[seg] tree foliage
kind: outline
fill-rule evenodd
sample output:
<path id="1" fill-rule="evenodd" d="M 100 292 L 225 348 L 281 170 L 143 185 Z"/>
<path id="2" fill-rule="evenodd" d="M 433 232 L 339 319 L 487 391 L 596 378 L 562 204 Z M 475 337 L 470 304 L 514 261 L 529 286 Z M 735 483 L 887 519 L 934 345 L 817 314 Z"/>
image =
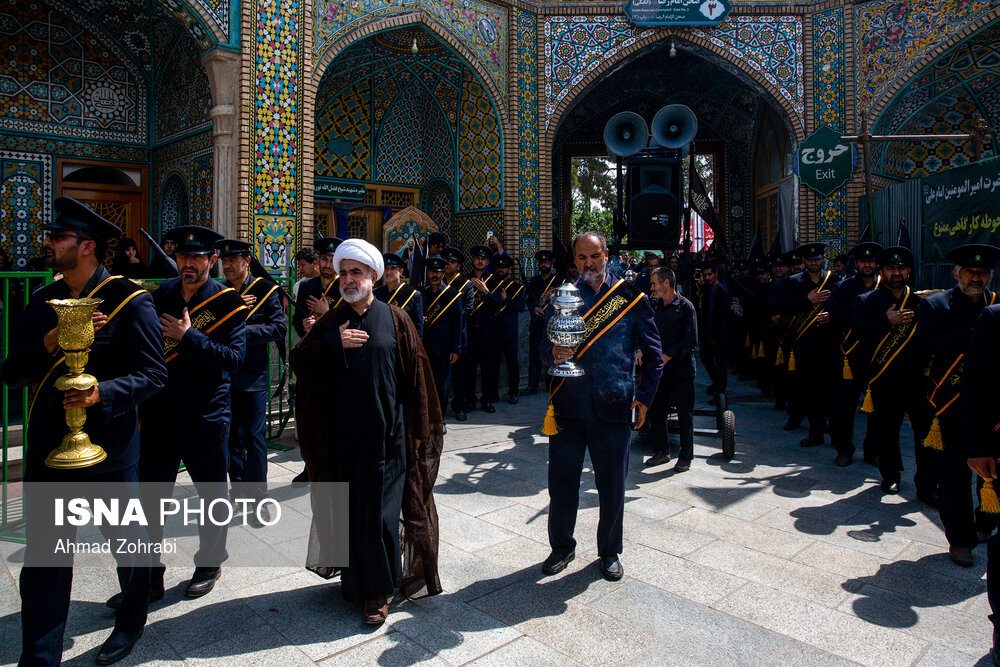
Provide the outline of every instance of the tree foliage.
<path id="1" fill-rule="evenodd" d="M 579 157 L 572 159 L 571 170 L 571 183 L 574 200 L 578 197 L 598 202 L 601 208 L 611 211 L 615 209 L 617 201 L 615 182 L 615 169 L 614 164 L 603 158 L 595 157 Z"/>

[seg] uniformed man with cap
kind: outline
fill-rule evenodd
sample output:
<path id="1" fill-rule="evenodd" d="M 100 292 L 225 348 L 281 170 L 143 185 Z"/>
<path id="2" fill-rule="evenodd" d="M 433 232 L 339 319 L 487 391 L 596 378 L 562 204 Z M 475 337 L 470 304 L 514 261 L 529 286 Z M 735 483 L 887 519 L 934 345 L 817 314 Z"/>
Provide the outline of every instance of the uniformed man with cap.
<path id="1" fill-rule="evenodd" d="M 831 441 L 837 451 L 836 465 L 843 467 L 852 464 L 855 447 L 853 441 L 854 426 L 859 401 L 865 388 L 871 351 L 860 345 L 857 333 L 852 327 L 852 321 L 858 297 L 877 288 L 880 278 L 876 258 L 883 249 L 880 244 L 868 240 L 857 244 L 850 252 L 856 271 L 854 275 L 838 282 L 832 291 L 828 308 L 832 325 L 835 329 L 844 361 L 835 399 L 830 427 Z M 877 463 L 877 453 L 871 440 L 866 438 L 864 442 L 864 460 L 873 464 Z M 877 318 L 885 313 L 878 313 Z"/>
<path id="2" fill-rule="evenodd" d="M 461 301 L 463 313 L 462 324 L 463 328 L 462 349 L 459 359 L 452 368 L 453 383 L 453 398 L 452 407 L 458 421 L 465 421 L 467 417 L 467 412 L 473 409 L 475 405 L 467 405 L 466 398 L 470 390 L 466 387 L 467 375 L 465 367 L 469 361 L 469 340 L 468 329 L 475 303 L 475 289 L 472 284 L 462 273 L 462 268 L 465 262 L 465 255 L 456 248 L 447 247 L 440 253 L 445 262 L 445 283 L 462 294 Z"/>
<path id="3" fill-rule="evenodd" d="M 177 254 L 180 277 L 164 281 L 152 295 L 161 324 L 168 375 L 167 386 L 142 406 L 142 455 L 140 461 L 140 481 L 158 484 L 158 492 L 167 493 L 176 481 L 179 464 L 183 462 L 207 507 L 215 499 L 228 497 L 229 445 L 232 377 L 244 363 L 246 352 L 246 316 L 249 310 L 239 292 L 209 278 L 209 270 L 217 260 L 215 245 L 223 237 L 206 227 L 181 227 Z M 199 597 L 211 591 L 220 575 L 222 562 L 228 557 L 226 550 L 227 526 L 199 525 L 199 550 L 195 555 L 195 572 L 186 590 L 187 597 Z M 150 587 L 151 596 L 162 596 L 164 568 L 155 555 Z M 154 543 L 162 540 L 162 528 L 152 521 L 149 534 Z M 145 498 L 150 507 L 159 507 L 160 497 Z"/>
<path id="4" fill-rule="evenodd" d="M 339 279 L 333 268 L 333 255 L 342 241 L 336 237 L 322 237 L 315 241 L 314 246 L 319 256 L 319 265 L 320 275 L 302 284 L 298 291 L 297 306 L 293 312 L 293 328 L 302 338 L 314 322 L 331 308 L 340 302 Z"/>
<path id="5" fill-rule="evenodd" d="M 977 474 L 980 486 L 989 481 L 989 486 L 980 490 L 984 505 L 995 512 L 1000 512 L 1000 503 L 997 498 L 998 464 L 1000 457 L 1000 395 L 996 390 L 996 380 L 1000 373 L 1000 347 L 996 344 L 1000 337 L 1000 304 L 984 307 L 976 322 L 967 349 L 960 382 L 960 395 L 957 402 L 962 428 L 961 440 L 969 468 Z M 994 665 L 1000 665 L 1000 533 L 996 533 L 988 538 L 986 575 L 987 581 L 987 596 L 992 612 L 989 617 L 993 625 L 991 659 Z"/>
<path id="6" fill-rule="evenodd" d="M 385 272 L 384 284 L 377 287 L 373 290 L 374 297 L 383 302 L 399 307 L 407 313 L 417 329 L 418 335 L 422 335 L 423 327 L 423 297 L 421 293 L 410 285 L 402 280 L 406 262 L 397 253 L 383 253 Z"/>
<path id="7" fill-rule="evenodd" d="M 138 462 L 140 454 L 137 407 L 166 384 L 162 339 L 151 296 L 126 278 L 112 277 L 99 261 L 109 240 L 122 235 L 122 230 L 73 199 L 61 197 L 55 200 L 55 220 L 44 227 L 43 251 L 46 266 L 63 274 L 62 279 L 35 290 L 20 320 L 18 330 L 2 368 L 3 383 L 13 387 L 34 386 L 28 416 L 24 479 L 26 489 L 36 482 L 131 483 L 138 498 Z M 25 565 L 20 572 L 22 665 L 59 665 L 73 579 L 71 558 L 64 567 L 36 567 L 31 565 L 42 552 L 52 555 L 50 536 L 36 532 L 43 525 L 47 534 L 55 528 L 52 517 L 26 500 L 26 542 Z M 96 332 L 85 368 L 99 382 L 93 389 L 58 391 L 53 382 L 66 371 L 56 334 L 57 317 L 47 300 L 89 297 L 103 299 L 94 317 Z M 148 555 L 119 559 L 118 576 L 124 598 L 115 615 L 115 629 L 96 654 L 98 664 L 111 664 L 127 656 L 145 627 L 149 589 Z M 45 459 L 66 434 L 65 409 L 73 407 L 87 408 L 86 431 L 108 456 L 92 467 L 58 470 L 46 466 Z M 131 542 L 147 539 L 144 527 L 102 528 L 109 538 L 121 537 Z M 57 537 L 75 540 L 75 528 L 66 528 Z"/>
<path id="8" fill-rule="evenodd" d="M 430 360 L 435 383 L 441 405 L 446 406 L 453 366 L 458 360 L 462 350 L 463 330 L 462 292 L 448 286 L 444 280 L 445 260 L 439 257 L 429 257 L 425 264 L 427 272 L 428 283 L 423 292 L 424 301 L 427 305 L 424 319 L 422 340 Z"/>
<path id="9" fill-rule="evenodd" d="M 878 253 L 879 279 L 876 288 L 858 297 L 853 311 L 851 328 L 867 367 L 863 371 L 865 397 L 863 410 L 869 414 L 867 439 L 878 453 L 883 493 L 894 494 L 899 493 L 902 464 L 899 440 L 904 414 L 908 414 L 917 447 L 915 481 L 919 497 L 936 507 L 936 460 L 919 446 L 927 430 L 926 412 L 924 408 L 923 371 L 926 364 L 913 340 L 920 298 L 909 285 L 913 264 L 912 252 L 904 246 L 892 246 Z"/>
<path id="10" fill-rule="evenodd" d="M 974 511 L 971 487 L 972 475 L 961 439 L 960 415 L 955 405 L 960 395 L 959 383 L 973 326 L 983 309 L 996 303 L 997 295 L 987 288 L 993 277 L 993 270 L 1000 257 L 1000 249 L 988 245 L 970 244 L 954 248 L 946 257 L 955 263 L 953 274 L 957 284 L 952 288 L 929 296 L 920 302 L 915 338 L 921 352 L 930 358 L 929 383 L 927 387 L 932 422 L 923 446 L 942 450 L 939 481 L 940 515 L 949 544 L 949 557 L 958 565 L 968 567 L 973 565 L 971 550 L 991 532 L 995 522 Z"/>
<path id="11" fill-rule="evenodd" d="M 763 363 L 775 401 L 774 408 L 779 411 L 784 411 L 788 408 L 787 397 L 787 381 L 784 363 L 779 364 L 778 354 L 787 330 L 787 324 L 781 313 L 783 292 L 787 285 L 788 271 L 788 256 L 784 253 L 776 253 L 769 256 L 771 282 L 767 292 L 767 299 L 764 306 L 765 325 L 762 336 L 763 340 Z"/>
<path id="12" fill-rule="evenodd" d="M 495 362 L 496 350 L 497 314 L 507 297 L 501 280 L 494 274 L 489 274 L 488 269 L 493 253 L 486 245 L 475 245 L 468 250 L 473 262 L 473 270 L 467 277 L 474 290 L 473 310 L 467 328 L 469 357 L 462 367 L 466 375 L 463 383 L 465 391 L 464 402 L 468 411 L 472 410 L 477 402 L 476 391 L 477 371 L 481 370 L 481 381 L 482 391 L 479 401 L 483 410 L 488 413 L 494 413 L 497 396 L 491 395 L 497 386 L 497 381 L 493 376 L 493 371 L 499 368 Z"/>
<path id="13" fill-rule="evenodd" d="M 835 279 L 831 272 L 824 270 L 826 245 L 822 243 L 809 243 L 798 248 L 806 270 L 789 278 L 788 288 L 784 295 L 783 314 L 791 320 L 788 338 L 788 370 L 798 380 L 798 394 L 803 400 L 802 406 L 809 422 L 809 435 L 799 443 L 805 447 L 823 444 L 827 417 L 831 412 L 833 397 L 833 381 L 841 370 L 837 353 L 837 341 L 827 308 Z"/>
<path id="14" fill-rule="evenodd" d="M 281 302 L 277 283 L 264 277 L 252 277 L 249 270 L 252 247 L 249 243 L 234 239 L 224 239 L 217 244 L 226 286 L 234 289 L 241 295 L 248 310 L 246 321 L 246 346 L 245 361 L 238 371 L 232 375 L 232 419 L 229 435 L 229 476 L 231 481 L 253 484 L 256 500 L 263 500 L 267 491 L 267 445 L 265 439 L 266 426 L 267 394 L 269 387 L 269 347 L 271 342 L 283 346 L 287 333 L 287 322 Z M 268 510 L 264 504 L 258 512 Z"/>
<path id="15" fill-rule="evenodd" d="M 510 276 L 514 261 L 508 254 L 495 257 L 495 275 L 501 282 L 501 289 L 505 292 L 506 299 L 500 306 L 497 313 L 496 353 L 493 358 L 495 367 L 491 374 L 494 383 L 489 394 L 496 400 L 499 395 L 499 365 L 502 356 L 506 364 L 508 393 L 507 403 L 516 404 L 519 399 L 520 370 L 519 365 L 519 313 L 525 310 L 524 286 Z"/>
<path id="16" fill-rule="evenodd" d="M 748 317 L 748 334 L 750 345 L 750 361 L 749 366 L 763 397 L 770 397 L 772 393 L 772 375 L 771 368 L 766 363 L 766 355 L 764 351 L 764 339 L 770 320 L 767 308 L 768 300 L 772 286 L 769 260 L 765 258 L 759 258 L 751 262 L 751 273 L 754 279 L 753 286 L 753 307 Z"/>
<path id="17" fill-rule="evenodd" d="M 548 250 L 541 250 L 535 253 L 534 258 L 538 266 L 539 273 L 531 278 L 525 288 L 526 305 L 529 315 L 529 343 L 527 388 L 523 395 L 529 396 L 537 393 L 542 371 L 542 363 L 540 355 L 541 344 L 545 337 L 545 316 L 549 303 L 549 298 L 562 283 L 558 274 L 553 273 L 554 253 Z"/>

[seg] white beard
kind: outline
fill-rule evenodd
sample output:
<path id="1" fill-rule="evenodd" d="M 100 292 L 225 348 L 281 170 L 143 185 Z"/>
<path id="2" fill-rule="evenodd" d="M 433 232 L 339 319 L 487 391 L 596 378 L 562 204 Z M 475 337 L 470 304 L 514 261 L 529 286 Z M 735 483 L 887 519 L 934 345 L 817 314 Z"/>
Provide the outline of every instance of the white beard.
<path id="1" fill-rule="evenodd" d="M 369 279 L 359 286 L 356 292 L 350 293 L 343 291 L 341 295 L 345 302 L 352 304 L 366 299 L 372 292 L 372 281 Z"/>

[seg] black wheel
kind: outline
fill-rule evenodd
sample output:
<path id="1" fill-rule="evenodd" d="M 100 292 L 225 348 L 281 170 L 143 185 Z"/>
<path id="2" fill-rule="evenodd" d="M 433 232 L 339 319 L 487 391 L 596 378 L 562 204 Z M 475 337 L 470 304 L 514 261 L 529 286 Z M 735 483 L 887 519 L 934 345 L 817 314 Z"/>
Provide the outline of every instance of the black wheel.
<path id="1" fill-rule="evenodd" d="M 722 431 L 724 426 L 724 416 L 728 410 L 728 400 L 725 393 L 720 393 L 718 396 L 718 404 L 716 407 L 716 417 L 718 430 Z"/>
<path id="2" fill-rule="evenodd" d="M 736 434 L 735 431 L 735 415 L 732 411 L 726 410 L 722 416 L 722 423 L 719 430 L 722 442 L 722 449 L 724 458 L 728 461 L 733 459 L 735 455 Z"/>

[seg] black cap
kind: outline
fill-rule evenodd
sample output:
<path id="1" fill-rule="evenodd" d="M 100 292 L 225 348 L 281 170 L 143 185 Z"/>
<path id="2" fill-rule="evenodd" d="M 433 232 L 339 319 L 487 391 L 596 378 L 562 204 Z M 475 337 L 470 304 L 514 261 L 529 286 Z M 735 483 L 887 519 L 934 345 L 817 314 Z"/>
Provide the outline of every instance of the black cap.
<path id="1" fill-rule="evenodd" d="M 215 253 L 215 244 L 224 238 L 220 233 L 205 227 L 189 225 L 177 227 L 172 230 L 171 236 L 178 244 L 176 252 L 180 254 L 198 255 Z"/>
<path id="2" fill-rule="evenodd" d="M 966 268 L 982 268 L 992 270 L 1000 260 L 1000 248 L 991 245 L 981 244 L 968 244 L 955 248 L 946 255 L 947 259 L 954 261 L 956 265 Z"/>
<path id="3" fill-rule="evenodd" d="M 330 237 L 322 237 L 314 241 L 314 247 L 319 254 L 333 254 L 342 241 L 339 237 Z"/>
<path id="4" fill-rule="evenodd" d="M 406 264 L 402 257 L 395 253 L 384 253 L 383 256 L 385 267 L 393 267 L 402 269 L 406 269 Z"/>
<path id="5" fill-rule="evenodd" d="M 442 257 L 434 256 L 426 259 L 424 263 L 426 270 L 431 271 L 445 271 L 445 261 Z"/>
<path id="6" fill-rule="evenodd" d="M 447 243 L 447 238 L 445 234 L 441 232 L 431 232 L 427 238 L 427 245 L 443 245 Z"/>
<path id="7" fill-rule="evenodd" d="M 865 241 L 857 244 L 849 253 L 856 260 L 875 260 L 884 248 L 879 243 L 872 241 Z"/>
<path id="8" fill-rule="evenodd" d="M 508 255 L 498 255 L 496 258 L 496 267 L 512 268 L 514 263 L 512 258 Z"/>
<path id="9" fill-rule="evenodd" d="M 803 259 L 808 259 L 810 260 L 822 258 L 828 246 L 826 244 L 818 242 L 815 242 L 802 245 L 794 251 L 800 255 Z"/>
<path id="10" fill-rule="evenodd" d="M 252 247 L 250 243 L 244 241 L 233 239 L 223 239 L 216 244 L 216 250 L 221 258 L 240 256 L 248 256 L 251 252 Z"/>
<path id="11" fill-rule="evenodd" d="M 839 254 L 834 258 L 834 262 L 838 262 L 844 264 L 848 262 L 849 258 L 849 254 Z"/>
<path id="12" fill-rule="evenodd" d="M 539 262 L 554 262 L 555 257 L 553 252 L 548 250 L 540 250 L 535 253 L 534 259 Z"/>
<path id="13" fill-rule="evenodd" d="M 484 257 L 487 259 L 492 259 L 493 251 L 485 245 L 475 245 L 469 248 L 469 254 L 471 258 L 480 257 Z"/>
<path id="14" fill-rule="evenodd" d="M 771 266 L 771 262 L 765 259 L 759 259 L 754 262 L 754 270 L 758 273 L 763 273 L 769 271 Z"/>
<path id="15" fill-rule="evenodd" d="M 465 260 L 463 253 L 456 248 L 450 247 L 444 249 L 441 253 L 441 257 L 448 261 L 458 262 L 459 264 L 463 264 Z"/>
<path id="16" fill-rule="evenodd" d="M 903 246 L 891 246 L 881 251 L 877 256 L 876 260 L 879 266 L 896 265 L 900 265 L 913 268 L 913 254 L 909 249 Z"/>
<path id="17" fill-rule="evenodd" d="M 54 202 L 55 217 L 52 222 L 44 225 L 44 230 L 74 233 L 79 234 L 95 240 L 104 240 L 121 236 L 124 232 L 120 228 L 96 213 L 81 203 L 69 197 L 57 197 Z"/>

